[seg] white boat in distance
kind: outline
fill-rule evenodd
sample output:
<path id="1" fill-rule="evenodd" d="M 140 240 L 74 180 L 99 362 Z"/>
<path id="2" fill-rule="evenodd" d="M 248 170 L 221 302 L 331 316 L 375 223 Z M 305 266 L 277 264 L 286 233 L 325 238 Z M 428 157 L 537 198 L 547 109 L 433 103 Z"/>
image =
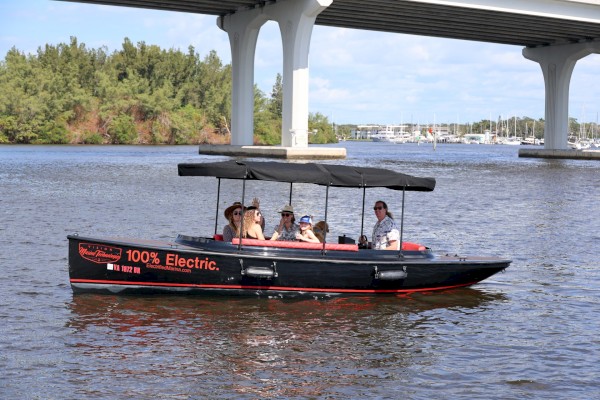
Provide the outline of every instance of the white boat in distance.
<path id="1" fill-rule="evenodd" d="M 574 135 L 569 135 L 567 144 L 570 149 L 581 150 L 585 150 L 593 148 L 595 149 L 598 148 L 598 143 L 597 141 L 581 138 Z"/>
<path id="2" fill-rule="evenodd" d="M 404 125 L 386 125 L 379 128 L 375 134 L 371 135 L 371 140 L 374 142 L 381 142 L 402 143 L 405 139 Z"/>
<path id="3" fill-rule="evenodd" d="M 539 144 L 539 142 L 534 136 L 530 136 L 521 140 L 520 144 L 523 145 L 535 145 Z"/>
<path id="4" fill-rule="evenodd" d="M 502 141 L 502 144 L 509 145 L 521 145 L 522 138 L 517 136 L 514 136 L 506 138 Z"/>

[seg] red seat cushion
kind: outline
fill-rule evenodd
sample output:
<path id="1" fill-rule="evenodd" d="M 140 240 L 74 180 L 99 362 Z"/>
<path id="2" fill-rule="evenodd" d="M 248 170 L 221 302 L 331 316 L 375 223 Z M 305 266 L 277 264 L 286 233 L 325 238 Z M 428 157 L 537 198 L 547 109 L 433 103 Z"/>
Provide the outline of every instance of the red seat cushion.
<path id="1" fill-rule="evenodd" d="M 420 244 L 409 242 L 403 242 L 402 245 L 402 250 L 409 251 L 422 251 L 426 250 L 426 247 Z"/>
<path id="2" fill-rule="evenodd" d="M 304 249 L 315 250 L 319 250 L 323 249 L 323 243 L 313 243 L 289 241 L 276 241 L 252 239 L 243 239 L 242 245 L 253 246 L 272 247 L 281 248 Z M 325 243 L 325 250 L 340 251 L 358 251 L 358 246 L 355 244 L 345 244 Z M 232 242 L 234 244 L 239 244 L 239 238 L 234 238 Z"/>
<path id="3" fill-rule="evenodd" d="M 276 241 L 252 239 L 247 238 L 243 240 L 243 245 L 252 246 L 286 248 L 298 249 L 319 250 L 323 249 L 323 243 L 313 243 L 289 241 Z M 347 244 L 325 243 L 325 250 L 338 251 L 358 251 L 358 244 Z M 409 242 L 403 242 L 402 249 L 404 251 L 425 251 L 426 247 L 420 244 Z M 233 238 L 232 243 L 235 244 L 239 244 L 239 238 Z"/>

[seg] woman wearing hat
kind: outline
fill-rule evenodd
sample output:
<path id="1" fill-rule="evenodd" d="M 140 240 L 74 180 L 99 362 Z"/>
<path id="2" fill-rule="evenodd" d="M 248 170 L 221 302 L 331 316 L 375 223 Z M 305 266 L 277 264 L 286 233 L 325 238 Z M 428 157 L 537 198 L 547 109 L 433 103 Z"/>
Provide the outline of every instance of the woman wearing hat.
<path id="1" fill-rule="evenodd" d="M 299 224 L 300 230 L 296 235 L 296 239 L 303 242 L 314 243 L 320 243 L 320 241 L 315 235 L 312 229 L 312 218 L 307 215 L 300 218 Z"/>
<path id="2" fill-rule="evenodd" d="M 269 240 L 292 241 L 296 241 L 296 235 L 299 231 L 299 226 L 295 222 L 294 211 L 292 205 L 285 205 L 280 212 L 281 218 L 279 224 L 276 228 L 275 231 Z"/>
<path id="3" fill-rule="evenodd" d="M 235 237 L 239 237 L 240 229 L 240 225 L 242 218 L 243 211 L 242 206 L 240 202 L 236 202 L 230 206 L 224 211 L 224 215 L 228 221 L 228 225 L 225 226 L 223 230 L 223 240 L 230 242 Z"/>

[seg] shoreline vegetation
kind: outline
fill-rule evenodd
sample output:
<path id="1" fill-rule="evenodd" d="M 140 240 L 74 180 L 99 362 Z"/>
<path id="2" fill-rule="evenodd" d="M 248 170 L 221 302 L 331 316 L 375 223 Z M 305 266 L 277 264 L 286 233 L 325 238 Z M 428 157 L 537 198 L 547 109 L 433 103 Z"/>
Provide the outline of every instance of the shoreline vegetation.
<path id="1" fill-rule="evenodd" d="M 13 47 L 0 62 L 0 144 L 230 144 L 231 98 L 231 64 L 224 65 L 214 50 L 202 59 L 191 45 L 186 53 L 172 49 L 166 50 L 140 41 L 136 46 L 126 37 L 120 49 L 109 54 L 107 48 L 89 49 L 72 36 L 70 42 L 39 47 L 36 54 L 26 54 Z M 282 79 L 278 73 L 272 91 L 268 96 L 255 86 L 254 133 L 255 144 L 274 145 L 281 143 Z M 310 143 L 332 143 L 337 141 L 332 124 L 320 113 L 311 113 L 309 117 Z"/>
<path id="2" fill-rule="evenodd" d="M 214 50 L 202 59 L 191 45 L 186 53 L 173 49 L 166 50 L 141 42 L 134 44 L 126 37 L 120 49 L 109 54 L 107 47 L 89 49 L 72 36 L 70 42 L 38 47 L 36 54 L 26 54 L 13 47 L 0 62 L 0 144 L 204 144 L 230 144 L 232 65 L 222 63 Z M 282 109 L 282 77 L 277 73 L 271 93 L 266 94 L 254 86 L 254 145 L 279 145 L 281 141 Z M 461 124 L 440 124 L 433 126 L 434 130 L 445 128 L 457 136 L 488 131 L 502 137 L 517 136 L 543 138 L 544 120 L 516 116 L 505 118 L 499 116 L 496 120 L 484 119 L 478 122 Z M 309 144 L 322 144 L 355 138 L 359 126 L 350 124 L 335 124 L 324 115 L 318 112 L 309 114 Z M 569 118 L 569 132 L 596 138 L 599 123 L 580 123 L 574 118 Z M 425 134 L 431 127 L 427 124 L 416 125 Z M 415 125 L 406 125 L 413 132 Z"/>

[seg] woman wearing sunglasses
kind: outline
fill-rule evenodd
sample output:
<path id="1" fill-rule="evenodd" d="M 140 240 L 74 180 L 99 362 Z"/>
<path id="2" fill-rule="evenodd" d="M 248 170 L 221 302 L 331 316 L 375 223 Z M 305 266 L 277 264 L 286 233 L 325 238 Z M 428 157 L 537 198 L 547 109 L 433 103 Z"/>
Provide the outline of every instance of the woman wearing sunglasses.
<path id="1" fill-rule="evenodd" d="M 393 218 L 392 214 L 388 210 L 387 204 L 383 201 L 377 201 L 374 206 L 374 211 L 378 220 L 373 229 L 372 240 L 372 244 L 371 248 L 381 250 L 400 250 L 400 232 Z"/>
<path id="2" fill-rule="evenodd" d="M 235 202 L 234 204 L 225 209 L 224 214 L 229 224 L 225 226 L 223 230 L 223 240 L 226 241 L 231 242 L 234 237 L 239 237 L 240 224 L 242 217 L 243 212 L 241 203 Z"/>
<path id="3" fill-rule="evenodd" d="M 295 222 L 294 211 L 292 205 L 287 205 L 280 210 L 281 218 L 279 223 L 270 239 L 270 240 L 291 241 L 296 241 L 296 235 L 299 231 L 299 226 Z"/>

